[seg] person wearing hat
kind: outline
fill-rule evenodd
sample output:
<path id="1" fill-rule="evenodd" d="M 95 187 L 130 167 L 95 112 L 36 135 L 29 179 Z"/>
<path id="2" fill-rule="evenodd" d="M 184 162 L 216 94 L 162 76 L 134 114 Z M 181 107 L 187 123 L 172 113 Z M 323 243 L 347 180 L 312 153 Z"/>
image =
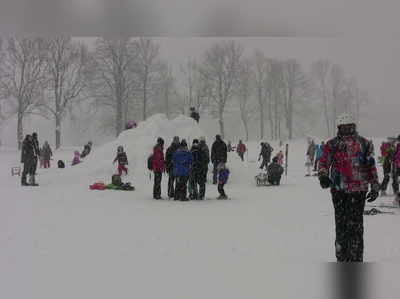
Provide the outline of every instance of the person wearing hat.
<path id="1" fill-rule="evenodd" d="M 160 137 L 158 137 L 157 142 L 153 149 L 152 162 L 152 170 L 154 174 L 153 196 L 153 198 L 157 200 L 161 199 L 161 189 L 162 173 L 166 170 L 166 166 L 164 158 L 164 140 Z"/>
<path id="2" fill-rule="evenodd" d="M 187 185 L 192 169 L 193 157 L 192 153 L 188 149 L 187 142 L 183 139 L 180 144 L 179 149 L 172 155 L 173 169 L 174 175 L 176 178 L 176 187 L 174 200 L 186 201 L 188 200 L 187 195 Z"/>
<path id="3" fill-rule="evenodd" d="M 117 154 L 114 160 L 113 159 L 113 164 L 116 162 L 118 162 L 118 168 L 117 168 L 119 176 L 121 176 L 124 171 L 127 176 L 128 172 L 128 168 L 126 166 L 129 164 L 127 156 L 125 151 L 124 150 L 123 146 L 118 146 L 117 149 Z"/>
<path id="4" fill-rule="evenodd" d="M 375 163 L 373 147 L 370 141 L 365 138 L 358 135 L 355 120 L 351 115 L 345 113 L 338 117 L 337 122 L 338 132 L 336 137 L 328 141 L 324 148 L 322 156 L 319 162 L 318 174 L 321 187 L 325 189 L 330 187 L 335 214 L 336 235 L 335 246 L 336 257 L 338 262 L 363 262 L 363 256 L 364 245 L 363 236 L 363 215 L 366 199 L 369 203 L 377 199 L 380 187 Z"/>
<path id="5" fill-rule="evenodd" d="M 38 186 L 35 181 L 35 163 L 36 156 L 35 147 L 33 139 L 31 135 L 26 135 L 26 136 L 22 144 L 21 153 L 21 163 L 23 163 L 23 169 L 21 179 L 21 185 L 24 186 Z M 27 181 L 27 175 L 29 175 L 29 184 Z"/>
<path id="6" fill-rule="evenodd" d="M 168 197 L 170 198 L 174 198 L 175 192 L 175 177 L 173 171 L 173 167 L 172 158 L 173 154 L 177 151 L 180 146 L 180 141 L 178 136 L 175 136 L 171 144 L 168 148 L 166 152 L 166 169 L 168 176 Z"/>
<path id="7" fill-rule="evenodd" d="M 211 161 L 213 164 L 213 185 L 217 184 L 218 180 L 218 164 L 221 163 L 227 163 L 227 146 L 225 142 L 222 139 L 220 135 L 216 135 L 216 137 L 211 150 Z"/>
<path id="8" fill-rule="evenodd" d="M 268 165 L 269 164 L 271 160 L 271 156 L 273 151 L 273 149 L 269 143 L 267 142 L 260 142 L 261 150 L 258 160 L 259 162 L 262 157 L 262 163 L 259 168 L 262 169 L 267 169 Z"/>
<path id="9" fill-rule="evenodd" d="M 200 116 L 198 112 L 195 109 L 195 107 L 191 107 L 190 110 L 191 114 L 190 112 L 190 117 L 194 119 L 198 124 L 199 122 Z"/>

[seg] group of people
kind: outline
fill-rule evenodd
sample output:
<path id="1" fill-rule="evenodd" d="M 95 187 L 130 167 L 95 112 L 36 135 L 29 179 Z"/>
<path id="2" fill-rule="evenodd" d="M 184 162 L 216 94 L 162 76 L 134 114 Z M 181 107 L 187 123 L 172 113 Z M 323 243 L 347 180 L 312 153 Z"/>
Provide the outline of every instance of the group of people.
<path id="1" fill-rule="evenodd" d="M 148 162 L 150 168 L 154 174 L 153 199 L 161 199 L 161 187 L 162 175 L 165 171 L 168 175 L 168 188 L 167 193 L 169 198 L 182 201 L 193 200 L 205 200 L 206 186 L 208 170 L 208 166 L 211 160 L 213 167 L 213 184 L 218 184 L 219 199 L 227 199 L 224 187 L 228 180 L 229 176 L 229 170 L 226 166 L 227 158 L 227 147 L 220 135 L 217 135 L 211 149 L 211 155 L 204 136 L 193 140 L 190 149 L 185 139 L 180 140 L 179 136 L 175 136 L 164 154 L 164 142 L 163 138 L 159 137 Z"/>

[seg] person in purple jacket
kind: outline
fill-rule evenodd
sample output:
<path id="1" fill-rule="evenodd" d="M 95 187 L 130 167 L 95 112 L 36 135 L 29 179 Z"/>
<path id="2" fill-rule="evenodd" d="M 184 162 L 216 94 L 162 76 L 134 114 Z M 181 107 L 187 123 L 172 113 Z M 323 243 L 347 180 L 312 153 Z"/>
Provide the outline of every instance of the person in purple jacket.
<path id="1" fill-rule="evenodd" d="M 218 166 L 218 191 L 220 195 L 217 199 L 228 199 L 228 198 L 224 190 L 224 186 L 227 182 L 229 177 L 230 172 L 228 168 L 227 169 L 225 163 L 219 163 Z"/>

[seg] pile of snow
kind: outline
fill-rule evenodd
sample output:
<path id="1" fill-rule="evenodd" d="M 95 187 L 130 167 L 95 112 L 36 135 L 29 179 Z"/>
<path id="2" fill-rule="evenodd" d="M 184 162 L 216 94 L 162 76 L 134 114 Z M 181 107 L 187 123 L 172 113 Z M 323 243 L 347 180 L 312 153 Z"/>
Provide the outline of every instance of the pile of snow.
<path id="1" fill-rule="evenodd" d="M 131 180 L 136 184 L 143 183 L 147 176 L 147 157 L 150 155 L 158 137 L 162 137 L 165 142 L 165 148 L 168 147 L 174 136 L 178 136 L 187 140 L 189 145 L 193 139 L 204 135 L 196 122 L 191 118 L 182 115 L 172 120 L 168 120 L 164 114 L 157 114 L 138 124 L 137 128 L 123 131 L 116 140 L 99 147 L 95 147 L 90 154 L 82 163 L 75 166 L 60 170 L 60 182 L 66 183 L 67 182 L 71 183 L 82 182 L 86 185 L 101 180 L 106 182 L 110 181 L 111 175 L 116 172 L 116 165 L 111 164 L 115 158 L 118 145 L 123 146 L 127 154 L 129 162 L 129 176 L 126 180 Z M 67 165 L 71 162 L 67 160 Z"/>

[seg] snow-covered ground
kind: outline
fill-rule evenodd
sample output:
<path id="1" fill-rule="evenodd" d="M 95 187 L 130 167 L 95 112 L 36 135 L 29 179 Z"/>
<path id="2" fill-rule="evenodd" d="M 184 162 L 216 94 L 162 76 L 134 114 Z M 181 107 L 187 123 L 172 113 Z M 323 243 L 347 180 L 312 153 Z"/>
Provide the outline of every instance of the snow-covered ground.
<path id="1" fill-rule="evenodd" d="M 231 179 L 225 190 L 232 200 L 228 201 L 209 200 L 184 202 L 152 200 L 152 185 L 146 165 L 146 160 L 157 137 L 164 136 L 167 146 L 175 134 L 190 140 L 203 134 L 200 129 L 191 119 L 184 117 L 169 121 L 163 115 L 156 115 L 135 129 L 124 132 L 116 141 L 94 149 L 90 156 L 79 166 L 70 167 L 73 149 L 56 151 L 52 168 L 38 170 L 39 187 L 20 188 L 19 177 L 9 175 L 11 167 L 19 164 L 19 154 L 14 150 L 1 149 L 0 154 L 0 298 L 12 299 L 17 298 L 59 299 L 64 298 L 172 298 L 320 298 L 326 288 L 325 262 L 335 261 L 333 242 L 334 238 L 334 217 L 329 192 L 321 190 L 316 177 L 305 177 L 304 161 L 305 139 L 290 143 L 289 176 L 284 178 L 280 187 L 255 187 L 254 176 L 258 171 L 258 143 L 249 144 L 249 156 L 242 163 L 234 152 L 228 156 Z M 400 257 L 400 209 L 378 208 L 395 213 L 365 217 L 365 259 L 396 268 L 380 275 L 397 282 Z M 122 180 L 131 182 L 137 188 L 135 192 L 112 191 L 90 191 L 88 185 L 99 180 L 109 182 L 117 167 L 112 162 L 118 145 L 124 145 L 130 161 L 129 175 Z M 397 298 L 397 283 L 384 284 L 385 298 Z M 392 197 L 379 199 L 369 206 L 391 205 Z M 217 197 L 216 186 L 207 184 L 207 198 Z M 57 159 L 66 161 L 67 169 L 54 168 Z M 163 196 L 165 196 L 167 177 L 163 177 Z"/>

